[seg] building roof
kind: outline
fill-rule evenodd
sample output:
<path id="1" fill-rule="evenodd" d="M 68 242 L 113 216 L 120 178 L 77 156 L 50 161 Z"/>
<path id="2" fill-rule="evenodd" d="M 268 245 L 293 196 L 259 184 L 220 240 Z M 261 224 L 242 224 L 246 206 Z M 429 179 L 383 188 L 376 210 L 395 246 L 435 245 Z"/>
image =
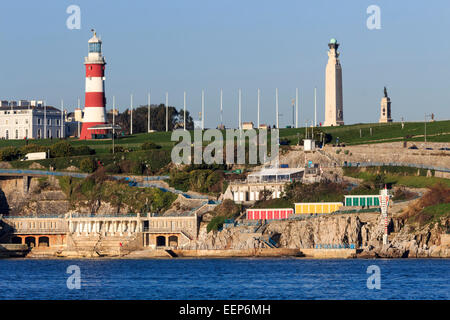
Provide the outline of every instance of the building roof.
<path id="1" fill-rule="evenodd" d="M 303 168 L 263 168 L 263 169 L 257 172 L 252 173 L 247 176 L 252 177 L 271 176 L 280 175 L 289 175 L 301 172 L 305 171 L 304 170 Z"/>
<path id="2" fill-rule="evenodd" d="M 97 37 L 96 31 L 92 29 L 91 31 L 93 32 L 93 37 L 89 39 L 88 43 L 99 43 L 103 42 Z"/>
<path id="3" fill-rule="evenodd" d="M 58 111 L 60 112 L 61 110 L 52 106 L 47 106 L 44 108 L 43 106 L 38 107 L 36 106 L 2 106 L 4 107 L 0 107 L 0 111 L 6 111 L 11 110 L 15 111 L 22 110 L 26 110 L 30 109 L 31 110 L 35 110 L 44 111 L 45 108 L 47 111 Z"/>
<path id="4" fill-rule="evenodd" d="M 111 124 L 100 124 L 87 128 L 87 130 L 111 130 L 113 129 L 113 125 Z M 114 129 L 116 130 L 120 130 L 122 128 L 118 125 L 114 125 Z"/>

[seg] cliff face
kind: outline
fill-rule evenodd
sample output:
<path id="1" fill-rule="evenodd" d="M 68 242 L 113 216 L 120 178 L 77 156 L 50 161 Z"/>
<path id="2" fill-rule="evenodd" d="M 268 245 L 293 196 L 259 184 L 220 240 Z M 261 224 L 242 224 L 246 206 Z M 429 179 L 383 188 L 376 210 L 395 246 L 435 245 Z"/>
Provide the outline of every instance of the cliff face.
<path id="1" fill-rule="evenodd" d="M 445 246 L 441 246 L 441 235 L 450 221 L 442 221 L 441 226 L 436 225 L 428 225 L 419 229 L 415 229 L 398 218 L 390 218 L 389 227 L 390 234 L 389 239 L 390 245 L 383 247 L 382 242 L 384 230 L 384 222 L 379 214 L 348 214 L 346 215 L 336 215 L 309 219 L 298 221 L 278 221 L 269 223 L 262 232 L 254 232 L 254 227 L 242 227 L 226 228 L 219 232 L 206 233 L 206 223 L 201 223 L 198 241 L 192 241 L 187 249 L 248 249 L 266 247 L 264 241 L 259 240 L 271 237 L 282 248 L 313 248 L 317 245 L 340 245 L 353 244 L 360 249 L 360 257 L 450 257 L 450 250 Z"/>
<path id="2" fill-rule="evenodd" d="M 69 207 L 69 203 L 66 199 L 66 195 L 61 191 L 55 179 L 50 179 L 44 183 L 38 179 L 31 179 L 27 193 L 24 189 L 24 180 L 21 178 L 7 178 L 5 177 L 0 180 L 0 214 L 20 216 L 20 215 L 41 214 L 59 214 L 67 211 Z"/>
<path id="3" fill-rule="evenodd" d="M 44 181 L 37 178 L 32 178 L 30 182 L 28 192 L 24 191 L 24 182 L 22 178 L 3 177 L 0 181 L 0 214 L 17 216 L 30 215 L 57 215 L 65 213 L 74 212 L 106 214 L 125 214 L 130 212 L 130 208 L 124 203 L 120 207 L 114 206 L 106 201 L 98 201 L 91 202 L 80 200 L 73 205 L 66 195 L 61 189 L 58 180 L 52 177 Z"/>

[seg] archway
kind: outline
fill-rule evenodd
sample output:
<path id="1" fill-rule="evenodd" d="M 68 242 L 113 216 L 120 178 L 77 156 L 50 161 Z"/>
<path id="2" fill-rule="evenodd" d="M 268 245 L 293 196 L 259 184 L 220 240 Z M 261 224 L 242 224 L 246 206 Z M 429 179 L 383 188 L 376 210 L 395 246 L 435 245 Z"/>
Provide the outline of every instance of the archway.
<path id="1" fill-rule="evenodd" d="M 38 242 L 38 246 L 41 247 L 49 247 L 49 237 L 45 236 L 41 236 L 43 237 L 39 237 Z"/>
<path id="2" fill-rule="evenodd" d="M 176 236 L 170 236 L 168 240 L 169 244 L 168 242 L 169 246 L 177 247 L 178 245 L 178 237 Z"/>
<path id="3" fill-rule="evenodd" d="M 22 238 L 17 236 L 15 236 L 11 238 L 11 243 L 16 244 L 22 244 Z"/>
<path id="4" fill-rule="evenodd" d="M 34 247 L 36 246 L 36 242 L 35 237 L 26 237 L 25 240 L 26 245 L 28 245 L 28 247 Z"/>
<path id="5" fill-rule="evenodd" d="M 166 246 L 166 238 L 163 236 L 157 236 L 156 241 L 156 245 L 159 246 Z"/>

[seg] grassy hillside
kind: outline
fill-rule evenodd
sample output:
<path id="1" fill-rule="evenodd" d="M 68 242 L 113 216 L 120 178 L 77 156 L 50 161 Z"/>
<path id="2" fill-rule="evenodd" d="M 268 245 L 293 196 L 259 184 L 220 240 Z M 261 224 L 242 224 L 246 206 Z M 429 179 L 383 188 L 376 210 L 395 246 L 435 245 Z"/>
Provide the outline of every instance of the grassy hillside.
<path id="1" fill-rule="evenodd" d="M 341 143 L 349 144 L 361 144 L 394 141 L 399 141 L 403 140 L 405 136 L 410 136 L 408 140 L 415 141 L 423 141 L 424 129 L 424 122 L 406 122 L 402 130 L 401 123 L 379 124 L 359 124 L 336 127 L 325 127 L 317 128 L 316 132 L 320 130 L 327 134 L 331 135 L 331 143 L 335 143 L 337 136 Z M 149 141 L 156 143 L 164 149 L 170 149 L 175 144 L 171 141 L 171 132 L 157 132 L 153 133 L 147 133 L 137 134 L 130 136 L 125 136 L 115 140 L 116 145 L 128 148 L 135 149 L 139 148 L 142 143 Z M 427 141 L 450 142 L 450 121 L 437 121 L 427 123 Z M 80 140 L 71 138 L 67 140 L 74 146 L 88 146 L 93 149 L 95 149 L 97 154 L 102 153 L 109 153 L 112 146 L 111 140 Z M 297 144 L 298 138 L 303 139 L 305 134 L 305 128 L 285 128 L 280 130 L 280 139 L 286 139 L 290 140 L 290 144 Z M 22 146 L 26 144 L 25 140 L 0 140 L 0 148 L 8 146 Z M 57 142 L 57 139 L 39 139 L 31 142 L 41 145 L 49 146 Z M 363 133 L 360 139 L 360 129 Z M 370 135 L 370 128 L 372 128 L 372 135 Z"/>
<path id="2" fill-rule="evenodd" d="M 331 135 L 331 139 L 330 143 L 336 143 L 336 138 L 339 138 L 339 142 L 350 145 L 398 141 L 402 141 L 408 136 L 408 141 L 424 141 L 424 122 L 406 122 L 403 129 L 400 123 L 378 124 L 359 124 L 336 127 L 327 127 L 317 128 L 325 133 Z M 444 142 L 450 142 L 450 121 L 427 122 L 427 141 Z M 305 131 L 304 127 L 299 129 L 282 129 L 280 132 L 280 138 L 290 139 L 291 144 L 296 144 L 298 139 L 297 133 L 303 138 Z M 372 136 L 370 133 L 370 128 L 372 128 Z"/>

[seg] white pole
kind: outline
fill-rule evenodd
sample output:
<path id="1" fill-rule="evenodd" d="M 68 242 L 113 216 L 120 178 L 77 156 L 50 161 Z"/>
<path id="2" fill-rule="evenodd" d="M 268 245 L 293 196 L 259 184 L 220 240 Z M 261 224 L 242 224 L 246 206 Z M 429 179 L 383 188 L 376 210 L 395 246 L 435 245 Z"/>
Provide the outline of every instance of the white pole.
<path id="1" fill-rule="evenodd" d="M 184 130 L 186 130 L 186 91 L 184 91 L 184 105 L 183 103 L 184 109 L 184 118 L 183 116 L 184 122 Z"/>
<path id="2" fill-rule="evenodd" d="M 61 101 L 61 129 L 60 138 L 64 138 L 64 103 L 62 99 Z"/>
<path id="3" fill-rule="evenodd" d="M 168 132 L 168 121 L 169 117 L 168 112 L 168 92 L 166 92 L 166 132 Z"/>
<path id="4" fill-rule="evenodd" d="M 48 138 L 47 137 L 47 126 L 46 111 L 46 102 L 44 99 L 44 139 Z"/>
<path id="5" fill-rule="evenodd" d="M 276 88 L 276 128 L 279 129 L 279 113 L 278 96 L 278 88 Z"/>
<path id="6" fill-rule="evenodd" d="M 259 130 L 260 124 L 260 90 L 258 87 L 257 94 L 257 127 Z"/>
<path id="7" fill-rule="evenodd" d="M 315 86 L 314 91 L 314 126 L 317 126 L 317 93 L 316 95 L 317 91 Z"/>
<path id="8" fill-rule="evenodd" d="M 133 94 L 131 94 L 130 97 L 130 102 L 131 118 L 130 133 L 132 136 L 133 132 Z"/>
<path id="9" fill-rule="evenodd" d="M 78 139 L 80 136 L 80 121 L 77 121 L 78 133 Z M 81 112 L 80 103 L 80 98 L 78 98 L 78 110 L 79 108 Z"/>
<path id="10" fill-rule="evenodd" d="M 115 149 L 114 144 L 115 127 L 115 96 L 113 96 L 113 116 L 112 133 L 112 153 L 114 154 L 115 152 L 114 147 Z"/>
<path id="11" fill-rule="evenodd" d="M 242 128 L 241 110 L 241 89 L 239 89 L 238 93 L 238 97 L 239 113 L 239 125 L 238 127 L 240 131 Z"/>
<path id="12" fill-rule="evenodd" d="M 224 90 L 220 89 L 220 118 L 221 128 L 223 125 L 223 91 Z"/>
<path id="13" fill-rule="evenodd" d="M 204 130 L 204 122 L 205 118 L 204 101 L 205 103 L 204 95 L 204 91 L 202 88 L 202 102 L 201 100 L 202 106 L 202 120 L 201 118 L 202 124 L 202 130 Z"/>
<path id="14" fill-rule="evenodd" d="M 296 108 L 296 112 L 295 127 L 298 128 L 298 94 L 299 96 L 298 92 L 298 88 L 296 88 L 296 102 L 295 100 Z"/>
<path id="15" fill-rule="evenodd" d="M 150 121 L 151 115 L 151 96 L 149 91 L 148 96 L 148 132 L 150 132 L 151 124 L 151 119 Z"/>

